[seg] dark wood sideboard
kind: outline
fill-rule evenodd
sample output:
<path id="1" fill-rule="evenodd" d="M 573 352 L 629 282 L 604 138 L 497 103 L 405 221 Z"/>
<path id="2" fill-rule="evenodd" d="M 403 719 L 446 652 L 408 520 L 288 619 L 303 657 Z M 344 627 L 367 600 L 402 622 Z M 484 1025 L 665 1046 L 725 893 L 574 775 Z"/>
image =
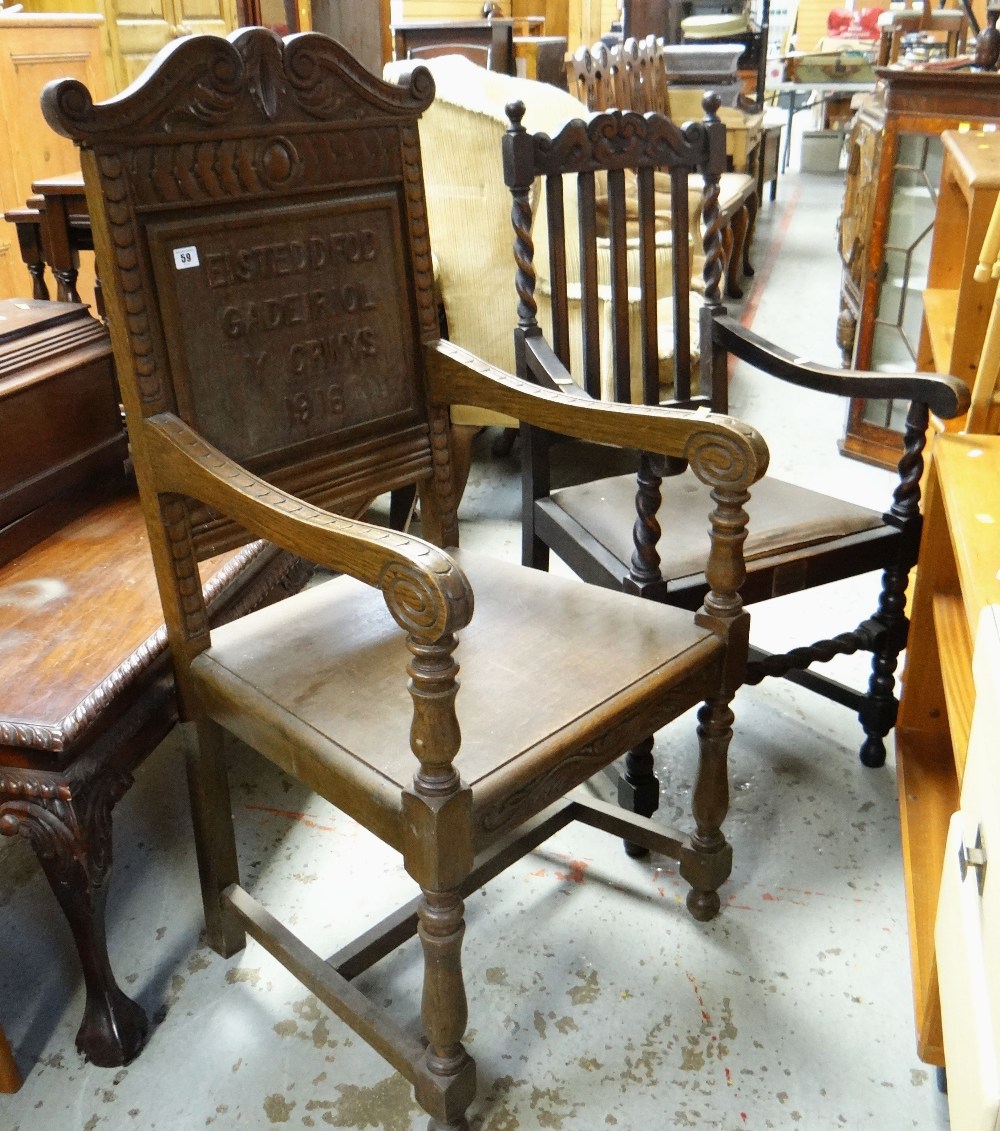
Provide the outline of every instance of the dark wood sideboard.
<path id="1" fill-rule="evenodd" d="M 136 767 L 175 725 L 177 711 L 160 605 L 140 507 L 128 473 L 127 450 L 107 330 L 82 305 L 24 299 L 0 301 L 0 433 L 4 438 L 4 458 L 0 472 L 0 781 L 0 835 L 24 837 L 31 844 L 71 928 L 81 962 L 88 997 L 76 1044 L 87 1058 L 106 1067 L 129 1062 L 141 1049 L 148 1024 L 141 1008 L 120 990 L 110 965 L 105 930 L 105 909 L 112 864 L 112 809 L 131 784 Z M 202 562 L 201 576 L 215 620 L 267 603 L 302 586 L 311 571 L 301 560 L 260 542 Z"/>

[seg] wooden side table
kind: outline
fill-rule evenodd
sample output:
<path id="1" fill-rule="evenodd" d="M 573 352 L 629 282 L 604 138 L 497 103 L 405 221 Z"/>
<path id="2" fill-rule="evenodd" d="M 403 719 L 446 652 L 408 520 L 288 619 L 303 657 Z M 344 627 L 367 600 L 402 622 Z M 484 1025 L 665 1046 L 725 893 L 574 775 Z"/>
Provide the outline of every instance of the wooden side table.
<path id="1" fill-rule="evenodd" d="M 107 330 L 79 304 L 24 300 L 0 300 L 0 431 L 5 443 L 0 467 L 0 793 L 0 835 L 23 837 L 30 843 L 71 928 L 83 971 L 88 997 L 76 1044 L 94 1064 L 125 1064 L 140 1051 L 147 1028 L 144 1013 L 118 986 L 108 956 L 104 914 L 112 863 L 112 810 L 131 784 L 135 768 L 175 724 L 177 711 L 162 615 L 142 513 L 125 468 L 127 450 Z M 272 546 L 256 543 L 202 563 L 202 579 L 212 616 L 220 619 L 266 603 L 302 586 L 309 572 L 304 563 Z M 0 1087 L 4 1051 L 0 1044 Z"/>

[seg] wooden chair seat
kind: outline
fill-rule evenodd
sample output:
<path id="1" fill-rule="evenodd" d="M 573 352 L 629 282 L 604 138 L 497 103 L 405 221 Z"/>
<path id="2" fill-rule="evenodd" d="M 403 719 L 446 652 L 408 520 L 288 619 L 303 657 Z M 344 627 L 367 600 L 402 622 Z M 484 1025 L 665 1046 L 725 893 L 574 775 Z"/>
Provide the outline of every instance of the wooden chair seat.
<path id="1" fill-rule="evenodd" d="M 744 553 L 749 575 L 744 594 L 752 592 L 754 569 L 774 570 L 774 556 L 790 557 L 800 550 L 884 526 L 882 514 L 796 485 L 766 477 L 757 484 L 746 507 L 751 519 Z M 621 585 L 628 576 L 635 547 L 631 529 L 621 521 L 621 515 L 634 508 L 636 477 L 630 474 L 559 489 L 537 504 L 540 523 L 544 515 L 549 534 L 543 535 L 557 553 L 560 534 L 565 538 L 595 540 L 615 563 L 615 583 Z M 660 511 L 663 528 L 671 532 L 660 546 L 662 576 L 672 588 L 692 588 L 692 604 L 696 604 L 705 585 L 701 573 L 707 535 L 698 520 L 709 497 L 701 484 L 687 476 L 664 479 L 661 489 L 663 500 Z"/>
<path id="2" fill-rule="evenodd" d="M 463 740 L 457 764 L 472 793 L 477 852 L 482 851 L 521 809 L 520 792 L 532 780 L 532 806 L 540 809 L 601 768 L 604 761 L 598 739 L 607 722 L 592 704 L 613 701 L 626 690 L 635 703 L 662 703 L 669 718 L 672 687 L 713 677 L 711 659 L 725 653 L 713 632 L 696 627 L 687 611 L 635 602 L 626 596 L 458 550 L 451 555 L 468 576 L 476 595 L 475 616 L 459 636 L 462 689 L 456 707 Z M 409 740 L 413 704 L 403 678 L 410 653 L 379 591 L 342 576 L 214 631 L 212 645 L 191 664 L 199 695 L 213 714 L 234 720 L 232 729 L 281 766 L 380 835 L 395 828 L 415 767 Z M 499 742 L 493 705 L 499 687 L 510 702 L 533 703 L 533 710 L 507 715 Z M 380 782 L 378 792 L 355 788 L 363 774 Z M 343 662 L 343 639 L 352 639 L 350 663 Z M 567 740 L 579 751 L 575 758 L 565 759 Z M 601 663 L 612 650 L 617 658 L 614 666 Z M 553 694 L 538 695 L 543 683 L 553 687 Z"/>

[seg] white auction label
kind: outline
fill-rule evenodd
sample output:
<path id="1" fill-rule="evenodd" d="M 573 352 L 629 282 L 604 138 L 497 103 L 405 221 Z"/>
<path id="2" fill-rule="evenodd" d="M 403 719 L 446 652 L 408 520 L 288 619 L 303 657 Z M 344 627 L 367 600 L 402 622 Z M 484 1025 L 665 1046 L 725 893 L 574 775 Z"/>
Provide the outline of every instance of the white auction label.
<path id="1" fill-rule="evenodd" d="M 175 266 L 177 270 L 181 270 L 199 266 L 198 249 L 194 246 L 174 249 L 173 253 L 175 262 Z"/>

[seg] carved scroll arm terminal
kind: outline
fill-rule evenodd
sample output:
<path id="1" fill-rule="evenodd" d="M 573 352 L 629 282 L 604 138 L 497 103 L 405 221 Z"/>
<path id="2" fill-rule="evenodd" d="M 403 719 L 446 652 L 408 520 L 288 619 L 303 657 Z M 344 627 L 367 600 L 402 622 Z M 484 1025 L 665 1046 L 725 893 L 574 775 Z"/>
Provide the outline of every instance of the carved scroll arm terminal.
<path id="1" fill-rule="evenodd" d="M 193 497 L 240 523 L 248 531 L 331 571 L 342 572 L 383 591 L 392 616 L 417 640 L 432 643 L 461 629 L 472 619 L 473 593 L 468 579 L 449 554 L 422 539 L 327 512 L 267 483 L 221 453 L 175 416 L 162 413 L 144 422 L 143 438 L 151 465 L 157 467 L 157 491 Z"/>

